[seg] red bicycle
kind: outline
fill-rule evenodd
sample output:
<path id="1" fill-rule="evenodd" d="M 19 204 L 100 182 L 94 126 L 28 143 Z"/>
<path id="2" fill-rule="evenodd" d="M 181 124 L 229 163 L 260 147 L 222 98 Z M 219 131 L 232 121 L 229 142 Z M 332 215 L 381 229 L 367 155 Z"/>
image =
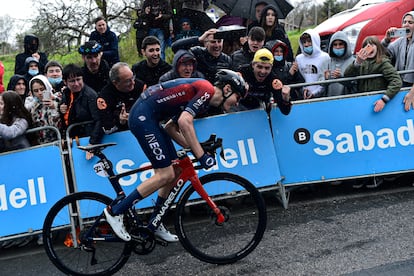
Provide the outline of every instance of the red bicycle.
<path id="1" fill-rule="evenodd" d="M 183 247 L 192 255 L 202 261 L 215 264 L 229 264 L 242 259 L 254 250 L 261 240 L 265 231 L 267 219 L 265 203 L 260 193 L 254 185 L 244 178 L 230 173 L 213 173 L 198 177 L 197 170 L 201 167 L 192 165 L 198 160 L 188 157 L 189 148 L 177 151 L 179 158 L 172 163 L 181 169 L 181 173 L 164 206 L 158 210 L 156 224 L 160 224 L 166 212 L 172 206 L 175 210 L 175 230 Z M 115 273 L 126 263 L 132 252 L 142 255 L 151 253 L 157 244 L 167 245 L 166 241 L 160 241 L 155 238 L 153 232 L 149 230 L 141 217 L 141 212 L 132 206 L 123 217 L 126 228 L 132 237 L 132 241 L 126 242 L 117 237 L 105 219 L 103 209 L 108 205 L 114 204 L 125 196 L 118 180 L 125 176 L 151 169 L 151 165 L 119 174 L 114 173 L 112 164 L 102 151 L 107 147 L 116 145 L 113 143 L 101 144 L 77 147 L 83 150 L 91 152 L 100 159 L 95 168 L 96 173 L 106 173 L 118 197 L 114 199 L 95 192 L 79 192 L 68 195 L 59 200 L 49 211 L 44 221 L 43 232 L 44 247 L 48 256 L 54 265 L 64 273 L 72 275 L 106 275 Z M 224 159 L 222 140 L 213 135 L 201 145 L 207 151 L 215 154 L 217 149 L 221 148 L 220 156 Z"/>

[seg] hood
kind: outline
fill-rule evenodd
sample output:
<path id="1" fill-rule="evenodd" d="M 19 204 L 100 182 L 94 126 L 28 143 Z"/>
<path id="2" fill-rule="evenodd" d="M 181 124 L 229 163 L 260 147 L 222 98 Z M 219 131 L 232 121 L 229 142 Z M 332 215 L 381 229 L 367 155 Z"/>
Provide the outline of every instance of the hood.
<path id="1" fill-rule="evenodd" d="M 281 47 L 283 50 L 283 55 L 285 60 L 289 50 L 287 46 L 283 41 L 279 40 L 271 40 L 266 43 L 264 47 L 265 47 L 271 51 L 274 56 L 274 52 L 277 47 Z"/>
<path id="2" fill-rule="evenodd" d="M 42 75 L 36 75 L 30 80 L 29 85 L 29 90 L 31 91 L 32 84 L 34 80 L 38 79 L 39 80 L 44 84 L 47 91 L 51 93 L 53 93 L 53 89 L 52 86 L 48 80 L 46 76 Z"/>
<path id="3" fill-rule="evenodd" d="M 172 65 L 173 68 L 176 73 L 179 65 L 179 64 L 185 60 L 193 60 L 194 64 L 194 71 L 196 70 L 197 64 L 196 60 L 194 56 L 190 51 L 181 49 L 175 53 L 173 60 Z"/>
<path id="4" fill-rule="evenodd" d="M 321 51 L 320 44 L 321 43 L 319 34 L 314 30 L 316 29 L 309 29 L 305 31 L 299 36 L 301 36 L 306 33 L 310 35 L 312 42 L 313 51 L 311 55 L 310 56 L 315 56 L 319 55 Z M 305 55 L 309 56 L 309 55 L 304 52 L 303 49 L 303 45 L 299 38 L 299 45 L 302 53 Z"/>
<path id="5" fill-rule="evenodd" d="M 27 86 L 27 82 L 24 76 L 22 75 L 15 74 L 17 75 L 13 75 L 10 79 L 7 87 L 7 90 L 13 90 L 14 92 L 16 84 L 19 80 L 23 79 L 26 84 L 26 88 Z"/>
<path id="6" fill-rule="evenodd" d="M 414 19 L 414 11 L 410 11 L 406 13 L 405 13 L 402 18 L 402 23 L 404 19 L 407 15 L 411 15 Z"/>
<path id="7" fill-rule="evenodd" d="M 39 38 L 33 34 L 29 34 L 24 37 L 24 49 L 25 53 L 29 53 L 30 54 L 35 53 L 38 51 L 39 45 Z"/>
<path id="8" fill-rule="evenodd" d="M 261 27 L 263 23 L 264 23 L 267 12 L 270 9 L 274 11 L 277 17 L 276 20 L 276 24 L 274 25 L 278 26 L 279 24 L 278 17 L 279 19 L 278 11 L 276 7 L 272 5 L 268 5 L 264 7 L 261 14 L 259 23 Z"/>
<path id="9" fill-rule="evenodd" d="M 328 53 L 330 56 L 336 58 L 336 57 L 337 56 L 333 55 L 332 50 L 333 46 L 332 45 L 334 40 L 340 40 L 344 42 L 345 44 L 345 55 L 340 59 L 345 59 L 352 55 L 351 47 L 350 46 L 350 42 L 347 36 L 344 32 L 340 31 L 339 31 L 335 33 L 334 33 L 331 38 L 329 42 Z"/>

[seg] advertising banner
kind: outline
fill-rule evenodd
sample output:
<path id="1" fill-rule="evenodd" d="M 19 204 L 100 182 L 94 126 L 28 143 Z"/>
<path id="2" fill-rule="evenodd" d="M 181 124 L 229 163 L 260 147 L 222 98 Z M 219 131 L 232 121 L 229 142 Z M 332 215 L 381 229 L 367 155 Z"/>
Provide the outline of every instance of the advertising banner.
<path id="1" fill-rule="evenodd" d="M 63 167 L 60 152 L 60 148 L 54 145 L 44 146 L 0 155 L 0 165 L 2 173 L 0 175 L 0 226 L 0 237 L 15 234 L 35 231 L 42 229 L 44 219 L 48 211 L 57 200 L 66 195 Z"/>
<path id="2" fill-rule="evenodd" d="M 335 99 L 317 102 L 295 104 L 289 116 L 283 116 L 276 109 L 271 111 L 271 123 L 274 135 L 274 145 L 284 184 L 293 184 L 341 178 L 347 178 L 368 175 L 373 175 L 412 170 L 414 166 L 414 122 L 414 111 L 404 112 L 403 98 L 406 92 L 399 92 L 385 107 L 381 112 L 375 113 L 373 103 L 381 97 L 381 95 L 362 96 L 350 98 Z"/>
<path id="3" fill-rule="evenodd" d="M 196 131 L 200 141 L 207 140 L 212 133 L 223 139 L 223 144 L 226 160 L 219 158 L 217 165 L 207 171 L 203 170 L 199 171 L 200 176 L 210 172 L 230 172 L 244 177 L 258 187 L 275 184 L 280 180 L 280 176 L 267 115 L 262 109 L 199 119 L 195 121 Z M 106 148 L 105 153 L 112 162 L 116 173 L 120 173 L 149 164 L 138 143 L 135 138 L 129 131 L 105 135 L 103 142 L 114 142 L 118 145 Z M 112 197 L 116 197 L 109 180 L 95 174 L 92 167 L 99 159 L 95 157 L 90 160 L 85 160 L 85 153 L 72 145 L 72 151 L 75 175 L 78 191 L 96 191 Z M 143 172 L 122 178 L 120 182 L 128 195 L 139 183 L 152 176 L 153 170 Z M 139 203 L 139 207 L 153 206 L 151 201 L 154 197 L 150 197 Z M 88 138 L 81 138 L 81 144 L 85 146 L 88 142 Z"/>

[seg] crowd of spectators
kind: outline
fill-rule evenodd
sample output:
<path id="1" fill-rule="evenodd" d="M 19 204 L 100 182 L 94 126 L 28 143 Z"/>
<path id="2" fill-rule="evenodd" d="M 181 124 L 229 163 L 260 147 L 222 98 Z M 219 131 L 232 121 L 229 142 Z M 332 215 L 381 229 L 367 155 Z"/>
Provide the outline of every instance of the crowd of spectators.
<path id="1" fill-rule="evenodd" d="M 275 102 L 285 116 L 291 111 L 292 100 L 304 100 L 321 97 L 342 95 L 360 92 L 384 90 L 384 95 L 375 102 L 374 111 L 379 113 L 403 86 L 412 88 L 404 99 L 405 111 L 414 107 L 414 74 L 405 74 L 402 79 L 397 70 L 413 69 L 413 51 L 414 13 L 409 11 L 402 19 L 402 26 L 410 31 L 406 37 L 394 38 L 389 34 L 398 26 L 389 29 L 381 42 L 375 37 L 367 37 L 362 48 L 355 57 L 351 53 L 350 41 L 343 32 L 334 33 L 329 43 L 328 53 L 321 51 L 319 34 L 312 29 L 304 30 L 299 39 L 300 54 L 294 56 L 289 38 L 277 17 L 277 9 L 263 1 L 256 3 L 256 20 L 245 21 L 246 35 L 238 38 L 240 46 L 231 53 L 224 53 L 223 46 L 225 39 L 216 37 L 218 30 L 214 22 L 198 20 L 205 16 L 203 0 L 182 1 L 182 9 L 175 15 L 168 0 L 145 0 L 134 24 L 137 31 L 137 51 L 144 59 L 130 66 L 120 60 L 117 36 L 111 31 L 104 17 L 99 17 L 94 21 L 95 29 L 88 40 L 78 48 L 83 67 L 72 64 L 63 65 L 58 61 L 49 61 L 47 55 L 39 50 L 40 40 L 33 34 L 24 36 L 24 52 L 16 55 L 14 75 L 8 81 L 6 93 L 3 84 L 4 67 L 0 62 L 0 152 L 22 148 L 38 143 L 49 143 L 57 137 L 42 130 L 33 140 L 24 133 L 28 128 L 42 126 L 55 126 L 64 136 L 71 125 L 88 121 L 88 124 L 77 127 L 70 136 L 89 136 L 91 144 L 99 143 L 102 137 L 117 131 L 127 130 L 129 111 L 135 101 L 147 87 L 178 78 L 203 78 L 214 84 L 216 72 L 221 69 L 229 69 L 239 72 L 249 85 L 248 96 L 240 101 L 239 107 L 235 111 L 259 108 L 269 111 Z M 383 75 L 372 80 L 340 81 L 343 77 L 377 74 Z M 172 65 L 164 59 L 168 40 L 172 41 L 171 48 L 174 54 Z M 221 109 L 210 110 L 207 115 L 221 114 Z M 316 82 L 334 79 L 340 80 L 335 82 L 315 84 Z M 288 85 L 303 83 L 293 88 Z"/>

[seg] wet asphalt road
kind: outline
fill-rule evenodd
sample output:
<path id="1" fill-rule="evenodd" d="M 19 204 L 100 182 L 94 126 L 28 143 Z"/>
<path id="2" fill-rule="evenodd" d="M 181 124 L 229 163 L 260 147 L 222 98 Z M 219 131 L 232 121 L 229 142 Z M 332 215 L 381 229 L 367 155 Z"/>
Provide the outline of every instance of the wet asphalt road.
<path id="1" fill-rule="evenodd" d="M 412 176 L 407 176 L 392 183 L 386 183 L 378 189 L 352 189 L 350 185 L 332 186 L 326 184 L 297 189 L 291 192 L 289 207 L 286 211 L 275 198 L 275 191 L 264 193 L 268 209 L 268 226 L 264 238 L 256 250 L 243 260 L 231 265 L 218 266 L 200 262 L 184 251 L 180 244 L 171 244 L 167 247 L 157 247 L 153 253 L 147 256 L 132 255 L 125 267 L 115 275 L 284 275 L 349 275 L 356 276 L 379 275 L 414 275 L 414 190 Z M 0 275 L 62 275 L 48 260 L 42 248 L 34 243 L 24 248 L 0 249 Z"/>

